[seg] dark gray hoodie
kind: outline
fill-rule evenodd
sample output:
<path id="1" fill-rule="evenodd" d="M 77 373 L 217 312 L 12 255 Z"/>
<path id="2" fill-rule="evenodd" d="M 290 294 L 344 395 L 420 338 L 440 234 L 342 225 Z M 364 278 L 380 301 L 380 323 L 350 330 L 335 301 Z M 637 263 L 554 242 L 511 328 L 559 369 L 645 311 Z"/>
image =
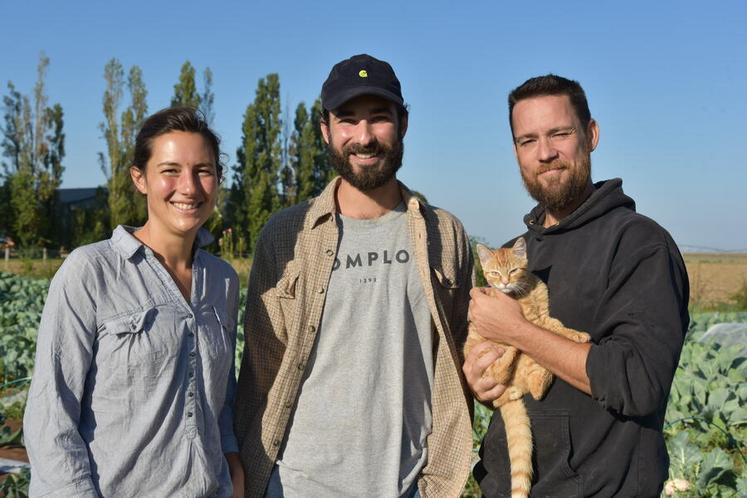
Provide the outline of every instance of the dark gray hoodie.
<path id="1" fill-rule="evenodd" d="M 668 233 L 655 222 L 635 212 L 635 202 L 623 192 L 620 178 L 597 183 L 593 194 L 570 215 L 553 227 L 543 228 L 544 209 L 538 206 L 525 217 L 529 268 L 549 286 L 551 316 L 560 319 L 566 326 L 591 333 L 593 343 L 586 366 L 592 389 L 592 397 L 556 378 L 543 401 L 525 397 L 535 441 L 533 497 L 658 497 L 667 476 L 669 462 L 662 431 L 668 395 L 688 325 L 689 282 L 681 255 Z M 486 497 L 510 496 L 510 475 L 503 421 L 496 411 L 480 451 L 481 459 L 473 471 Z"/>

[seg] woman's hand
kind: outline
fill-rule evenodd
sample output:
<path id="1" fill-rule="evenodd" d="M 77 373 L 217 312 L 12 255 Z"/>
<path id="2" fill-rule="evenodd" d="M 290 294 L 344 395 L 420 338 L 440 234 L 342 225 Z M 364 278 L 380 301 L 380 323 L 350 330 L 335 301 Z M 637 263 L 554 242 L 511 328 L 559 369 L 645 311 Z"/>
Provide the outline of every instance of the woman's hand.
<path id="1" fill-rule="evenodd" d="M 227 453 L 225 456 L 228 463 L 230 475 L 232 480 L 233 490 L 232 498 L 244 498 L 245 478 L 243 467 L 238 453 Z"/>

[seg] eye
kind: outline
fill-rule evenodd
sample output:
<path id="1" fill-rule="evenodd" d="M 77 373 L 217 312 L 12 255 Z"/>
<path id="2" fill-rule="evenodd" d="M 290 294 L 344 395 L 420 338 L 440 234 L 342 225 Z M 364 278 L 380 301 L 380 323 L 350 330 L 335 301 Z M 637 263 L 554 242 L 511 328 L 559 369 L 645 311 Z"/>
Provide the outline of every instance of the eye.
<path id="1" fill-rule="evenodd" d="M 179 170 L 175 168 L 166 168 L 161 170 L 161 174 L 164 174 L 168 176 L 175 176 L 179 174 Z"/>
<path id="2" fill-rule="evenodd" d="M 535 143 L 537 139 L 531 138 L 523 138 L 525 139 L 521 139 L 517 142 L 520 147 L 526 147 Z"/>
<path id="3" fill-rule="evenodd" d="M 565 139 L 569 137 L 573 134 L 575 133 L 575 129 L 566 129 L 564 130 L 559 130 L 553 133 L 550 138 L 554 140 L 561 140 Z"/>
<path id="4" fill-rule="evenodd" d="M 376 115 L 372 117 L 371 117 L 370 121 L 374 123 L 389 122 L 393 121 L 392 120 L 392 119 L 389 115 L 385 114 L 379 114 L 381 115 Z"/>
<path id="5" fill-rule="evenodd" d="M 199 170 L 198 171 L 198 175 L 203 177 L 214 176 L 214 174 L 215 174 L 213 170 L 208 168 L 204 168 Z"/>
<path id="6" fill-rule="evenodd" d="M 512 269 L 509 271 L 509 275 L 513 274 L 519 271 L 517 270 L 519 269 L 514 269 L 516 268 Z"/>

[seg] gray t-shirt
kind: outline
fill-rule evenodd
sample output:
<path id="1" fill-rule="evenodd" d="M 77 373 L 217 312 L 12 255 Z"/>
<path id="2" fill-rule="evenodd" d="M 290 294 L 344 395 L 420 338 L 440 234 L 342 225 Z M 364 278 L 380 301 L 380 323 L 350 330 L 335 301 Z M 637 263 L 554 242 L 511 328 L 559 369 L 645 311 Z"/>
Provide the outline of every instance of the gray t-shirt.
<path id="1" fill-rule="evenodd" d="M 431 318 L 414 257 L 404 204 L 375 220 L 359 220 L 338 216 L 341 236 L 316 344 L 312 352 L 284 447 L 268 487 L 267 497 L 338 497 L 360 496 L 399 497 L 411 489 L 427 459 L 426 439 L 432 429 L 431 398 L 433 371 Z"/>

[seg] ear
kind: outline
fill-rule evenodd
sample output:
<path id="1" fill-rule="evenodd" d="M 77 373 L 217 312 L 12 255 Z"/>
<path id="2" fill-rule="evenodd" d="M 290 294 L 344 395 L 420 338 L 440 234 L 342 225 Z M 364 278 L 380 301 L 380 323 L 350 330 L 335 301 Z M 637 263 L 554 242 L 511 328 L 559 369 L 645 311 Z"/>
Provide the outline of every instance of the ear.
<path id="1" fill-rule="evenodd" d="M 514 255 L 520 258 L 526 258 L 526 243 L 524 237 L 519 237 L 515 242 L 512 249 Z"/>
<path id="2" fill-rule="evenodd" d="M 482 267 L 484 268 L 492 256 L 492 251 L 487 247 L 481 244 L 477 244 L 476 248 L 477 250 L 479 260 Z"/>
<path id="3" fill-rule="evenodd" d="M 597 123 L 594 119 L 590 119 L 589 123 L 587 127 L 587 136 L 589 151 L 594 151 L 598 145 L 599 137 L 599 127 Z"/>
<path id="4" fill-rule="evenodd" d="M 143 194 L 147 194 L 147 185 L 144 172 L 135 166 L 131 166 L 129 172 L 130 170 L 130 175 L 133 182 L 138 191 Z"/>
<path id="5" fill-rule="evenodd" d="M 327 122 L 323 119 L 321 119 L 320 122 L 320 128 L 324 142 L 328 145 L 330 143 L 329 136 L 329 126 Z M 330 115 L 331 118 L 331 112 L 329 115 Z"/>
<path id="6" fill-rule="evenodd" d="M 406 112 L 402 117 L 402 119 L 399 125 L 400 139 L 400 140 L 403 139 L 406 133 L 408 126 L 408 122 L 409 116 Z"/>

